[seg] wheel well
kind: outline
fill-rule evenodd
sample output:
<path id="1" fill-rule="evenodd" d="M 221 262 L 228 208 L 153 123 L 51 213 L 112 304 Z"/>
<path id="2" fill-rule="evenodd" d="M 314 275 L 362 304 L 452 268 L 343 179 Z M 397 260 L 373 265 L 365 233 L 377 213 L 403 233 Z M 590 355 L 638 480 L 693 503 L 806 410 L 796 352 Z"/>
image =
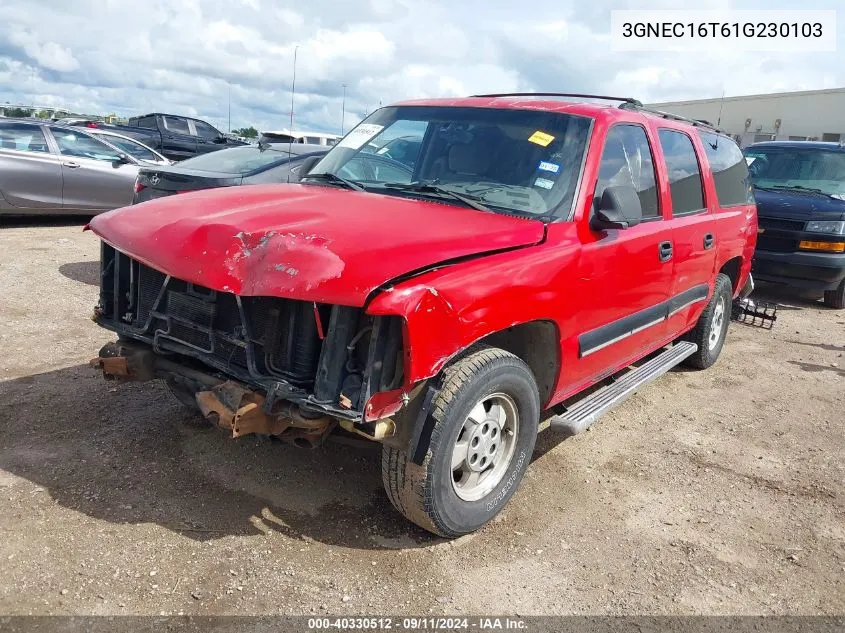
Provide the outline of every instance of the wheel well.
<path id="1" fill-rule="evenodd" d="M 477 343 L 494 347 L 508 351 L 522 359 L 529 367 L 534 375 L 538 388 L 541 403 L 543 407 L 549 401 L 558 375 L 560 363 L 559 356 L 559 337 L 555 324 L 550 321 L 534 321 L 513 326 L 487 336 Z"/>
<path id="2" fill-rule="evenodd" d="M 742 257 L 736 257 L 727 261 L 722 267 L 719 272 L 725 274 L 730 278 L 734 293 L 735 295 L 738 289 L 738 284 L 742 261 Z"/>

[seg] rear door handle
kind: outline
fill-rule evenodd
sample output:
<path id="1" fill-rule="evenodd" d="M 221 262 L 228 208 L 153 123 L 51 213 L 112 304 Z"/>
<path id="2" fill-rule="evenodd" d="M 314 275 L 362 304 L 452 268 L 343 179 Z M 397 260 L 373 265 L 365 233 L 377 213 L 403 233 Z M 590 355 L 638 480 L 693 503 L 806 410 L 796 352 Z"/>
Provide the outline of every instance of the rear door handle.
<path id="1" fill-rule="evenodd" d="M 713 247 L 714 243 L 714 237 L 712 233 L 709 233 L 704 236 L 704 240 L 703 244 L 705 249 L 709 249 Z"/>
<path id="2" fill-rule="evenodd" d="M 64 161 L 63 166 L 70 168 L 76 168 L 80 167 L 80 164 L 75 162 L 65 162 Z"/>
<path id="3" fill-rule="evenodd" d="M 659 257 L 661 262 L 667 262 L 672 259 L 673 251 L 673 247 L 672 242 L 668 241 L 664 241 L 659 244 Z"/>

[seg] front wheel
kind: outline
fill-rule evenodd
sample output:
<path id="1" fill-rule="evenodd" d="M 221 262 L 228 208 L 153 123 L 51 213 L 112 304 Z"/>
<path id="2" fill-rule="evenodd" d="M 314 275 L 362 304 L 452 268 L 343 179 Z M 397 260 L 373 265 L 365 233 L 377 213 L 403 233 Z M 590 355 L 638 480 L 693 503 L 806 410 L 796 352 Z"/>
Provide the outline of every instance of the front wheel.
<path id="1" fill-rule="evenodd" d="M 477 530 L 498 514 L 516 490 L 530 462 L 537 434 L 540 411 L 539 394 L 533 374 L 525 363 L 514 355 L 499 349 L 489 348 L 470 354 L 444 370 L 441 388 L 432 408 L 434 426 L 428 451 L 421 465 L 414 463 L 406 451 L 385 445 L 382 456 L 382 472 L 384 485 L 391 502 L 405 517 L 429 531 L 444 537 L 457 537 Z"/>
<path id="2" fill-rule="evenodd" d="M 845 280 L 835 289 L 826 291 L 824 292 L 824 304 L 829 307 L 836 309 L 841 309 L 845 308 Z"/>

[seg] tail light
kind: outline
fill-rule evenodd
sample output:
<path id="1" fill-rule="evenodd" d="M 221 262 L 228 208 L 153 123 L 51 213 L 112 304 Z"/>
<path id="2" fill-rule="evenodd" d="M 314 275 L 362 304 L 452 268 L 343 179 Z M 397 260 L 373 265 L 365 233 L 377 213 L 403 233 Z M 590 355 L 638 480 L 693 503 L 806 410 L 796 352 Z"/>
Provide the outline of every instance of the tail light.
<path id="1" fill-rule="evenodd" d="M 140 182 L 140 178 L 136 178 L 134 185 L 134 193 L 137 194 L 141 192 L 142 190 L 146 188 L 146 185 L 145 185 Z"/>
<path id="2" fill-rule="evenodd" d="M 85 127 L 90 128 L 99 128 L 99 125 L 96 123 L 91 121 L 87 121 L 89 122 L 86 122 Z"/>

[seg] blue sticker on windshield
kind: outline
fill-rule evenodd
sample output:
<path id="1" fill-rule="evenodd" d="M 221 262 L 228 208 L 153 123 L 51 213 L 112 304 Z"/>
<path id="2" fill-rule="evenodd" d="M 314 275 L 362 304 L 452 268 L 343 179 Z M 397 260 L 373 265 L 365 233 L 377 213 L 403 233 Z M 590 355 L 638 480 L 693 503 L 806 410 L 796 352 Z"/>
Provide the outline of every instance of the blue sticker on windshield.
<path id="1" fill-rule="evenodd" d="M 545 189 L 551 189 L 554 185 L 554 181 L 543 178 L 537 178 L 534 183 L 535 186 L 541 187 Z"/>
<path id="2" fill-rule="evenodd" d="M 543 171 L 547 171 L 555 174 L 559 172 L 560 166 L 557 164 L 549 162 L 541 161 L 539 164 L 538 169 Z"/>

